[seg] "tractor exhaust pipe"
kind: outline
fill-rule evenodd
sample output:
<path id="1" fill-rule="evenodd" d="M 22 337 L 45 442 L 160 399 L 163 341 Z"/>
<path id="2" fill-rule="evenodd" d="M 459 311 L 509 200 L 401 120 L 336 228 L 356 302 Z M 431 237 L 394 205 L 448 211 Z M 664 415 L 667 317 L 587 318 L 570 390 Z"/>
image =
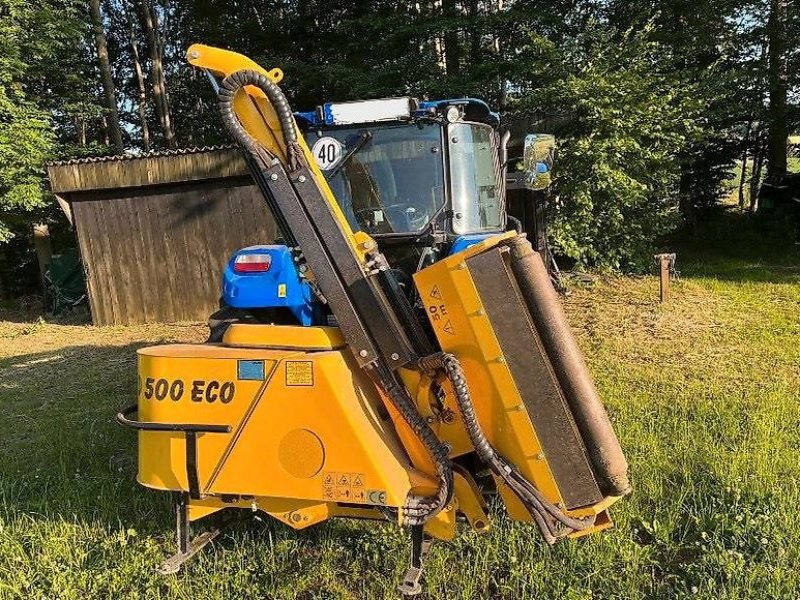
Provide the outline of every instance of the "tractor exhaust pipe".
<path id="1" fill-rule="evenodd" d="M 606 495 L 620 496 L 630 494 L 631 488 L 627 475 L 628 465 L 608 416 L 596 390 L 582 354 L 570 329 L 558 296 L 552 285 L 546 268 L 540 256 L 525 237 L 521 236 L 509 240 L 510 264 L 537 331 L 541 339 L 585 445 L 592 466 L 601 491 Z"/>

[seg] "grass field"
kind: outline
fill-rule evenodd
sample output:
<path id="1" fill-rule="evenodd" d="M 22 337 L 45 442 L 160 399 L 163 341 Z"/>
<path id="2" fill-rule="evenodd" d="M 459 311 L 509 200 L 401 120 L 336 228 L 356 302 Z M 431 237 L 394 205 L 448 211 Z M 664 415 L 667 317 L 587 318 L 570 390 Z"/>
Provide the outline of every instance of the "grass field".
<path id="1" fill-rule="evenodd" d="M 658 304 L 656 278 L 594 278 L 573 284 L 566 306 L 629 457 L 635 493 L 614 510 L 616 529 L 592 538 L 545 547 L 532 528 L 510 523 L 498 514 L 492 533 L 482 537 L 467 531 L 453 544 L 435 544 L 427 563 L 427 598 L 580 599 L 615 598 L 797 598 L 800 594 L 800 530 L 796 521 L 800 497 L 800 260 L 796 246 L 767 244 L 756 232 L 740 238 L 723 235 L 724 248 L 713 253 L 697 251 L 698 238 L 679 254 L 680 279 L 668 304 Z M 205 329 L 196 325 L 99 328 L 24 320 L 5 312 L 0 323 L 0 598 L 395 598 L 394 587 L 407 561 L 407 538 L 391 526 L 333 522 L 299 534 L 275 523 L 253 520 L 237 524 L 177 576 L 159 577 L 153 569 L 173 548 L 173 524 L 166 495 L 146 491 L 135 483 L 135 436 L 112 422 L 115 411 L 135 399 L 135 350 L 142 345 L 170 340 L 201 340 Z"/>

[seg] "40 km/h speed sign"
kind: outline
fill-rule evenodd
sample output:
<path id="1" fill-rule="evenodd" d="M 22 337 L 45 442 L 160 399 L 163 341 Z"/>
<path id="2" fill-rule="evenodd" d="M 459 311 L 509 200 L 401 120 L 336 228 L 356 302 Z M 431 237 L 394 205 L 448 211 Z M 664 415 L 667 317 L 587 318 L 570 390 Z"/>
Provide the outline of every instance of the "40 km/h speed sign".
<path id="1" fill-rule="evenodd" d="M 343 144 L 333 137 L 322 137 L 315 142 L 312 148 L 312 153 L 316 163 L 321 170 L 326 171 L 333 169 L 342 157 L 344 152 L 344 148 Z"/>

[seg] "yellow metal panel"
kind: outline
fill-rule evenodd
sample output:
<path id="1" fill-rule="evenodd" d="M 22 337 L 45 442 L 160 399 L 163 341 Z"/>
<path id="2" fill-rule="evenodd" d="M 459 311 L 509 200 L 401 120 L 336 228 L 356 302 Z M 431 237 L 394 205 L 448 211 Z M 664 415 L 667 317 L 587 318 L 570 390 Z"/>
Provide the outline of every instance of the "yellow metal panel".
<path id="1" fill-rule="evenodd" d="M 280 325 L 232 324 L 225 332 L 223 339 L 224 345 L 232 347 L 267 348 L 301 349 L 306 350 L 330 350 L 343 348 L 346 344 L 339 328 L 331 327 L 304 327 Z"/>
<path id="2" fill-rule="evenodd" d="M 439 540 L 451 540 L 455 538 L 456 530 L 456 503 L 451 503 L 446 506 L 432 518 L 427 521 L 424 526 L 425 533 Z"/>
<path id="3" fill-rule="evenodd" d="M 316 352 L 236 348 L 208 345 L 175 345 L 140 349 L 140 367 L 139 414 L 142 421 L 173 423 L 226 424 L 233 428 L 230 434 L 204 434 L 198 437 L 198 472 L 202 494 L 237 494 L 321 503 L 335 502 L 401 507 L 412 488 L 435 489 L 435 480 L 411 468 L 390 423 L 381 419 L 374 408 L 379 400 L 371 383 L 347 354 L 339 350 Z M 164 432 L 140 432 L 139 482 L 160 489 L 187 490 L 184 434 Z M 263 380 L 240 379 L 237 364 L 241 361 L 264 362 Z M 182 393 L 171 397 L 170 390 L 182 389 Z"/>
<path id="4" fill-rule="evenodd" d="M 505 363 L 502 349 L 497 340 L 466 266 L 465 259 L 484 251 L 515 235 L 511 232 L 493 237 L 445 259 L 415 274 L 414 279 L 442 349 L 456 355 L 461 362 L 471 390 L 477 416 L 489 439 L 498 451 L 509 460 L 552 502 L 560 503 L 562 499 L 546 460 L 540 457 L 541 449 L 517 388 Z M 515 498 L 506 498 L 511 492 L 504 486 L 499 488 L 507 504 L 513 505 Z M 514 510 L 514 518 L 531 517 Z M 448 442 L 446 430 L 440 430 L 443 439 Z"/>
<path id="5" fill-rule="evenodd" d="M 543 453 L 529 416 L 506 363 L 504 355 L 470 275 L 465 260 L 494 247 L 517 234 L 509 232 L 488 239 L 416 273 L 414 279 L 434 330 L 443 350 L 454 353 L 461 362 L 471 390 L 477 416 L 491 443 L 506 458 L 553 503 L 561 505 L 562 499 L 555 480 Z M 583 534 L 609 527 L 610 519 L 600 517 L 619 497 L 609 497 L 594 505 L 566 512 L 574 516 L 598 515 L 598 523 Z M 530 522 L 531 515 L 510 489 L 497 479 L 498 488 L 511 518 Z M 441 426 L 435 429 L 442 440 L 453 445 L 463 444 L 462 428 Z"/>

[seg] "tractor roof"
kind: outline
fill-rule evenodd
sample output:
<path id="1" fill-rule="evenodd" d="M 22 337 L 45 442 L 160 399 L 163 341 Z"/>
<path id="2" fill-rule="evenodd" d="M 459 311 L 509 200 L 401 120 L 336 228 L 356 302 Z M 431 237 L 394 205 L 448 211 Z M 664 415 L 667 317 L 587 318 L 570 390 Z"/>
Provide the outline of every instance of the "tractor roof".
<path id="1" fill-rule="evenodd" d="M 419 100 L 408 97 L 401 97 L 337 103 L 326 103 L 320 106 L 314 111 L 294 112 L 300 128 L 364 125 L 377 123 L 398 122 L 435 115 L 443 115 L 451 105 L 459 107 L 467 121 L 486 123 L 496 128 L 500 121 L 499 114 L 492 111 L 485 101 L 474 98 L 460 98 L 433 100 Z"/>

